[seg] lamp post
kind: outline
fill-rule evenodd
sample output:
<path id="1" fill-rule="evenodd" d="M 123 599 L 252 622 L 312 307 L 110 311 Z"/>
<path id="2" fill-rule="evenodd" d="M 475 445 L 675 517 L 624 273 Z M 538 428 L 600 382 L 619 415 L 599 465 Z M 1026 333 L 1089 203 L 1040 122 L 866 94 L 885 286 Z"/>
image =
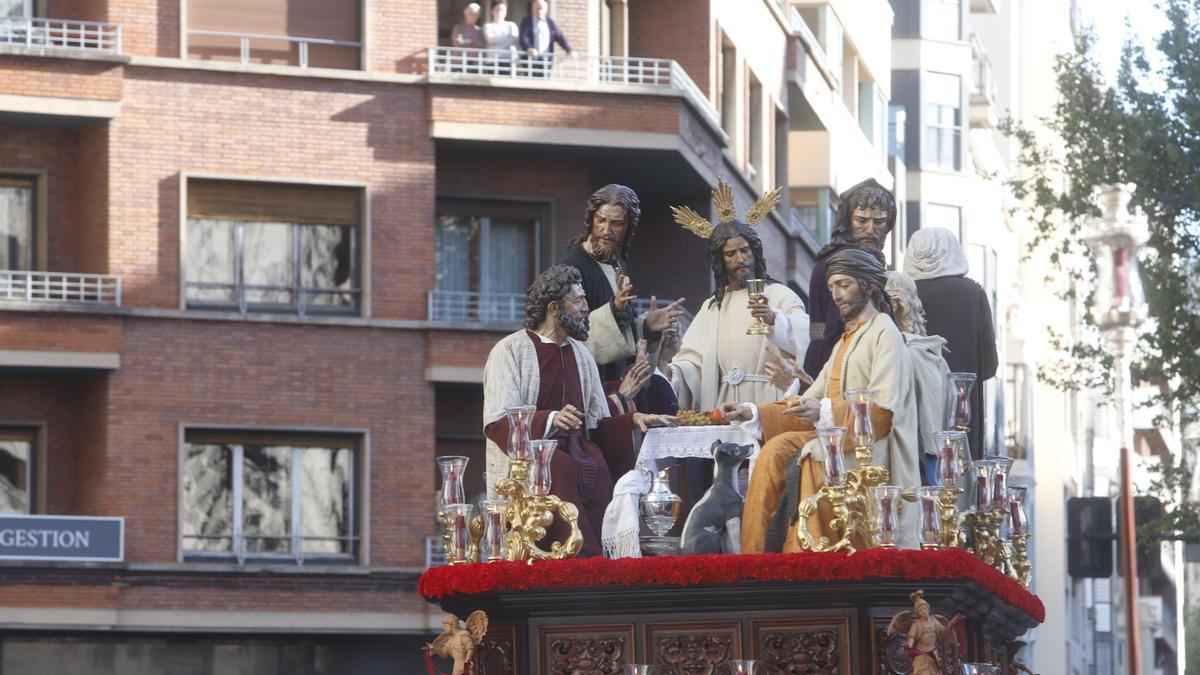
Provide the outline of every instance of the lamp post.
<path id="1" fill-rule="evenodd" d="M 1137 249 L 1148 240 L 1148 225 L 1144 215 L 1130 213 L 1129 206 L 1136 186 L 1132 184 L 1099 185 L 1096 195 L 1103 215 L 1090 223 L 1087 243 L 1093 254 L 1097 269 L 1097 286 L 1092 310 L 1095 323 L 1111 339 L 1114 357 L 1114 383 L 1113 400 L 1120 451 L 1120 491 L 1119 502 L 1121 563 L 1126 603 L 1129 656 L 1129 674 L 1140 675 L 1141 656 L 1138 614 L 1138 585 L 1130 454 L 1133 443 L 1131 418 L 1132 414 L 1131 349 L 1136 339 L 1136 328 L 1146 319 L 1146 307 L 1137 262 Z"/>

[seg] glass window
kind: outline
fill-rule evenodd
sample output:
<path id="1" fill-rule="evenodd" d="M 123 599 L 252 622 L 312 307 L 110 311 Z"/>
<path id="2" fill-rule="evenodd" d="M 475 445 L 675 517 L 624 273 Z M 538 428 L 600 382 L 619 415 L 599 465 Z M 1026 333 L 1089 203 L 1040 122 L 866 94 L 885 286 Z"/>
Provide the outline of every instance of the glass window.
<path id="1" fill-rule="evenodd" d="M 738 84 L 738 72 L 736 51 L 730 43 L 723 43 L 721 49 L 721 59 L 720 106 L 722 129 L 733 139 L 737 138 L 737 100 L 739 91 Z"/>
<path id="2" fill-rule="evenodd" d="M 34 462 L 36 443 L 36 431 L 29 429 L 0 428 L 0 513 L 32 513 L 34 479 Z"/>
<path id="3" fill-rule="evenodd" d="M 33 17 L 33 0 L 0 0 L 0 17 L 22 19 L 27 19 Z"/>
<path id="4" fill-rule="evenodd" d="M 334 188 L 224 184 L 218 181 L 190 181 L 185 254 L 186 296 L 188 308 L 235 309 L 239 311 L 357 313 L 361 290 L 358 285 L 358 191 Z"/>
<path id="5" fill-rule="evenodd" d="M 961 153 L 962 125 L 963 121 L 962 110 L 961 77 L 954 75 L 930 72 L 926 74 L 926 132 L 927 140 L 925 166 L 958 171 L 962 167 Z"/>
<path id="6" fill-rule="evenodd" d="M 1006 415 L 1004 422 L 1004 440 L 1006 448 L 1006 456 L 1019 460 L 1030 458 L 1032 410 L 1030 404 L 1030 389 L 1031 383 L 1028 365 L 1023 364 L 1009 364 L 1005 373 L 1004 388 L 1004 408 Z"/>
<path id="7" fill-rule="evenodd" d="M 539 268 L 539 241 L 540 207 L 508 204 L 464 203 L 439 203 L 435 241 L 435 289 L 431 296 L 431 319 L 506 322 L 519 321 L 524 315 L 524 294 Z"/>
<path id="8" fill-rule="evenodd" d="M 765 169 L 763 161 L 763 90 L 761 85 L 755 77 L 751 74 L 749 88 L 748 123 L 748 161 L 751 177 L 757 177 L 760 184 L 765 183 Z"/>
<path id="9" fill-rule="evenodd" d="M 356 538 L 353 513 L 355 439 L 347 437 L 318 438 L 189 431 L 186 440 L 183 477 L 183 546 L 186 558 L 195 559 L 210 557 L 279 558 L 306 561 L 311 558 L 336 560 L 354 557 Z"/>
<path id="10" fill-rule="evenodd" d="M 950 41 L 961 41 L 961 0 L 926 0 L 924 5 L 926 17 L 925 22 L 925 36 L 930 39 Z"/>
<path id="11" fill-rule="evenodd" d="M 962 235 L 962 209 L 958 206 L 930 203 L 925 206 L 925 221 L 921 227 L 948 229 L 961 241 Z"/>
<path id="12" fill-rule="evenodd" d="M 30 270 L 34 269 L 35 215 L 35 181 L 31 179 L 0 176 L 0 269 L 9 270 Z"/>

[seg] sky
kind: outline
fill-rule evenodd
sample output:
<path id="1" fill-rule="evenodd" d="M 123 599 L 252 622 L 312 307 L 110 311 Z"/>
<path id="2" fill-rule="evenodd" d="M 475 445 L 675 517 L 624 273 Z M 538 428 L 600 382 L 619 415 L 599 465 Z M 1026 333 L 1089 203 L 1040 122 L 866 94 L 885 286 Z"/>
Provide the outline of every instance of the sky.
<path id="1" fill-rule="evenodd" d="M 1165 19 L 1157 6 L 1156 0 L 1080 0 L 1082 23 L 1092 25 L 1097 37 L 1102 69 L 1107 77 L 1115 78 L 1119 64 L 1122 48 L 1126 38 L 1132 35 L 1146 47 L 1153 63 L 1155 52 L 1154 43 L 1165 27 Z"/>

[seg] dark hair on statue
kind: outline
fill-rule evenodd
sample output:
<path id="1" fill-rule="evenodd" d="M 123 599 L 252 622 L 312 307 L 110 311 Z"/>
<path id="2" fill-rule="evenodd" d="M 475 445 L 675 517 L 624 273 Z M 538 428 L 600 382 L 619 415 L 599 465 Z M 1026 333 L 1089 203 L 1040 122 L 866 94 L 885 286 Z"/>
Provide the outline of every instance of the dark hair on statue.
<path id="1" fill-rule="evenodd" d="M 708 240 L 708 248 L 714 279 L 715 291 L 710 303 L 719 308 L 722 303 L 728 281 L 728 274 L 725 266 L 723 250 L 728 240 L 738 237 L 744 237 L 750 246 L 754 257 L 754 278 L 764 279 L 766 283 L 778 283 L 766 273 L 766 266 L 761 239 L 753 227 L 741 221 L 733 220 L 715 226 Z"/>
<path id="2" fill-rule="evenodd" d="M 834 229 L 831 233 L 830 242 L 818 254 L 818 258 L 824 257 L 840 246 L 857 244 L 851 229 L 851 217 L 856 210 L 879 208 L 887 215 L 887 232 L 891 232 L 895 227 L 898 213 L 894 195 L 874 179 L 868 179 L 845 191 L 840 197 Z M 870 251 L 883 261 L 883 251 Z"/>
<path id="3" fill-rule="evenodd" d="M 591 233 L 594 217 L 600 207 L 607 205 L 618 205 L 624 207 L 627 227 L 620 250 L 619 257 L 622 262 L 627 261 L 630 244 L 635 234 L 640 217 L 640 200 L 635 191 L 626 186 L 618 184 L 608 184 L 595 192 L 589 197 L 585 213 L 585 227 L 583 232 L 575 237 L 567 247 L 571 247 L 583 243 Z"/>
<path id="4" fill-rule="evenodd" d="M 582 283 L 581 273 L 576 267 L 562 264 L 557 264 L 549 268 L 537 277 L 526 292 L 524 327 L 533 331 L 545 321 L 549 303 L 563 300 L 568 294 L 573 286 Z"/>
<path id="5" fill-rule="evenodd" d="M 869 292 L 870 282 L 859 278 L 854 278 L 857 284 L 861 294 L 868 298 L 875 307 L 881 313 L 886 314 L 894 320 L 896 319 L 893 312 L 889 298 L 884 289 L 876 287 L 873 293 Z"/>

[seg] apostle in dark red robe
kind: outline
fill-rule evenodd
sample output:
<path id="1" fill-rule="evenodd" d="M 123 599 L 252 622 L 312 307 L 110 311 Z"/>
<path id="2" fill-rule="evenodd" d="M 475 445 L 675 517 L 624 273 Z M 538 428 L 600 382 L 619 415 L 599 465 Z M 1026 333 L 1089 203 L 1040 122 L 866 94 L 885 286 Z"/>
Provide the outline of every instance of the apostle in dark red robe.
<path id="1" fill-rule="evenodd" d="M 496 482 L 506 476 L 510 427 L 505 408 L 529 404 L 537 408 L 530 429 L 530 439 L 545 438 L 559 440 L 551 465 L 553 494 L 578 506 L 579 526 L 584 539 L 581 556 L 601 555 L 601 529 L 604 512 L 612 497 L 613 481 L 634 467 L 633 429 L 675 423 L 673 418 L 635 413 L 617 415 L 610 398 L 606 397 L 595 360 L 582 341 L 588 334 L 588 307 L 577 268 L 557 264 L 538 277 L 527 293 L 525 327 L 501 340 L 491 351 L 484 372 L 484 429 L 488 442 L 488 485 L 491 492 Z M 548 536 L 562 541 L 570 530 L 557 519 Z"/>

